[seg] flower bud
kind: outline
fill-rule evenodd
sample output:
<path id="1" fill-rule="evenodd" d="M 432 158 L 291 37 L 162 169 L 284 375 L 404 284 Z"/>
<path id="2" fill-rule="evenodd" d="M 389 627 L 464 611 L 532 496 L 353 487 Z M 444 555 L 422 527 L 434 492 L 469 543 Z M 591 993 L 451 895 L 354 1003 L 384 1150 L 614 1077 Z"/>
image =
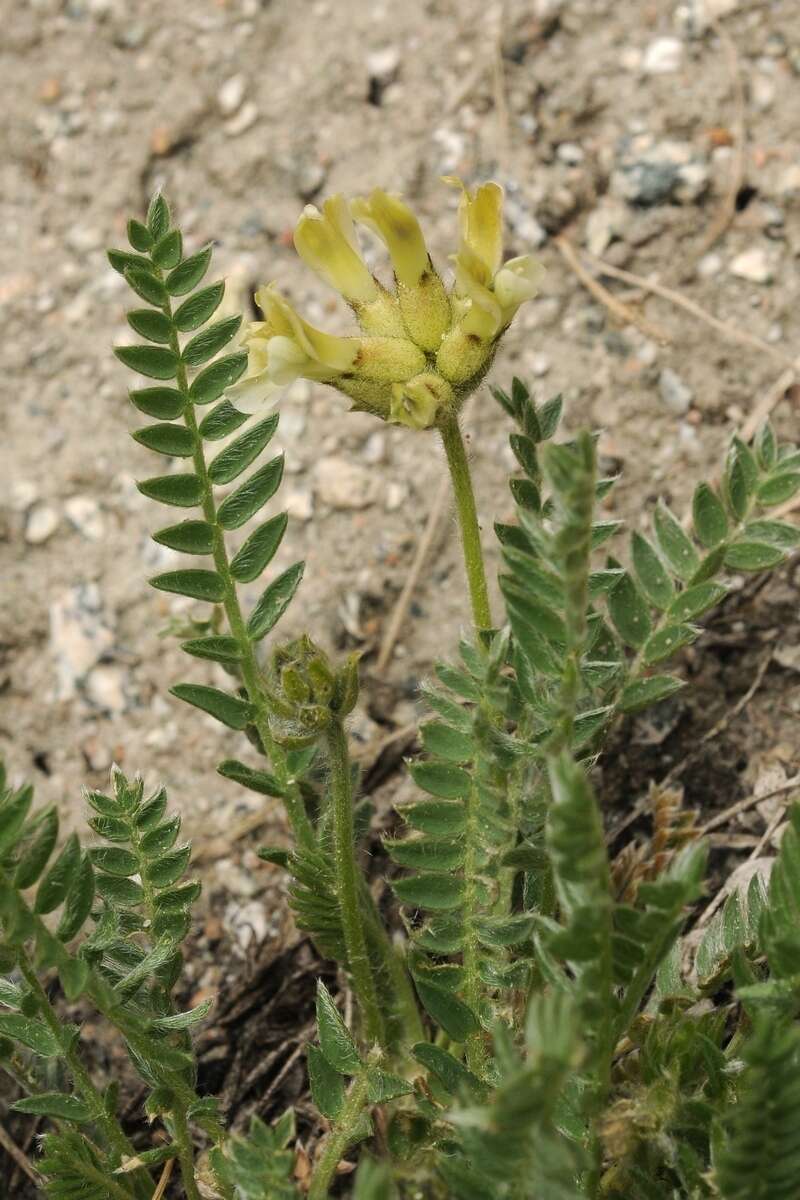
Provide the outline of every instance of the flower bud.
<path id="1" fill-rule="evenodd" d="M 452 407 L 455 398 L 452 387 L 442 376 L 428 370 L 403 383 L 397 383 L 392 386 L 392 401 L 389 418 L 394 422 L 416 429 L 423 429 L 432 427 L 443 408 Z"/>
<path id="2" fill-rule="evenodd" d="M 358 350 L 353 369 L 355 374 L 363 379 L 389 383 L 402 382 L 425 369 L 426 362 L 425 355 L 415 344 L 407 339 L 376 337 L 361 339 L 358 344 Z"/>
<path id="3" fill-rule="evenodd" d="M 340 719 L 350 714 L 354 708 L 358 698 L 359 688 L 358 666 L 360 654 L 354 653 L 349 655 L 336 674 L 333 694 L 331 702 L 331 707 Z"/>

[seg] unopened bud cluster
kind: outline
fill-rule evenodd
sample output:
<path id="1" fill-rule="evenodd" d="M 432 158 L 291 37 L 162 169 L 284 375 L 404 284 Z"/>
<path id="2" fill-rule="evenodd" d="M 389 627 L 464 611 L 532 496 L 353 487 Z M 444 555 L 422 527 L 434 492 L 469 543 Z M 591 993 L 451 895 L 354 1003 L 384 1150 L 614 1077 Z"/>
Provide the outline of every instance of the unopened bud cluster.
<path id="1" fill-rule="evenodd" d="M 255 298 L 265 320 L 251 323 L 243 335 L 249 360 L 246 375 L 227 392 L 232 403 L 243 411 L 253 411 L 276 400 L 279 391 L 299 377 L 330 384 L 349 397 L 354 408 L 417 429 L 430 428 L 454 413 L 487 372 L 499 340 L 522 303 L 537 293 L 542 266 L 529 255 L 503 262 L 502 187 L 491 181 L 470 192 L 456 178 L 445 180 L 462 189 L 459 207 L 460 238 L 457 253 L 452 256 L 456 277 L 449 291 L 433 265 L 417 217 L 400 198 L 377 189 L 349 203 L 340 194 L 327 199 L 321 210 L 307 205 L 294 233 L 295 248 L 306 263 L 350 304 L 360 326 L 360 336 L 336 337 L 309 325 L 272 285 L 260 288 Z M 360 253 L 355 225 L 367 226 L 386 245 L 392 264 L 395 286 L 388 290 L 371 273 Z"/>
<path id="2" fill-rule="evenodd" d="M 334 721 L 343 719 L 354 709 L 358 696 L 358 655 L 350 655 L 340 667 L 332 668 L 327 656 L 305 635 L 276 649 L 272 659 L 272 687 L 270 693 L 270 725 L 273 735 L 279 743 L 290 748 L 299 748 L 312 744 Z"/>

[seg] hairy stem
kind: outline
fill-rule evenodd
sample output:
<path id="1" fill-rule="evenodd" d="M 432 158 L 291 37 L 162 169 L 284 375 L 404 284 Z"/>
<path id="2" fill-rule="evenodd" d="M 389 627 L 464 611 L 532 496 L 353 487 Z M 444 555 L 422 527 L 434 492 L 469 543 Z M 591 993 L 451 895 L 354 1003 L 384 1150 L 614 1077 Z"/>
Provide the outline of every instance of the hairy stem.
<path id="1" fill-rule="evenodd" d="M 335 1175 L 339 1162 L 354 1138 L 355 1129 L 367 1102 L 368 1083 L 365 1070 L 353 1082 L 343 1109 L 336 1121 L 334 1128 L 326 1140 L 323 1152 L 316 1167 L 308 1193 L 308 1200 L 327 1200 L 330 1185 Z"/>
<path id="2" fill-rule="evenodd" d="M 187 1200 L 202 1200 L 195 1177 L 194 1160 L 194 1151 L 185 1108 L 180 1105 L 175 1105 L 171 1112 L 171 1121 L 173 1136 L 177 1147 L 183 1185 Z"/>
<path id="3" fill-rule="evenodd" d="M 339 904 L 348 964 L 354 989 L 362 1009 L 366 1037 L 385 1046 L 386 1031 L 367 949 L 367 944 L 359 893 L 359 873 L 356 861 L 350 762 L 345 734 L 341 722 L 334 719 L 326 731 L 325 740 L 329 762 L 335 869 Z"/>
<path id="4" fill-rule="evenodd" d="M 476 783 L 474 779 L 465 803 L 466 817 L 464 834 L 465 854 L 463 868 L 464 889 L 463 906 L 463 932 L 462 955 L 463 981 L 462 991 L 465 1003 L 476 1014 L 481 1004 L 482 988 L 479 970 L 480 966 L 480 947 L 475 920 L 479 910 L 479 899 L 477 893 L 478 859 L 478 847 L 480 836 L 480 826 L 478 808 L 480 802 Z M 473 1073 L 480 1076 L 485 1065 L 485 1048 L 481 1031 L 480 1028 L 466 1037 L 466 1064 Z"/>
<path id="5" fill-rule="evenodd" d="M 402 1022 L 405 1037 L 409 1043 L 426 1040 L 426 1034 L 420 1015 L 414 990 L 404 963 L 402 954 L 393 945 L 365 880 L 361 877 L 364 917 L 365 938 L 373 953 L 382 963 L 393 992 L 395 1003 Z"/>
<path id="6" fill-rule="evenodd" d="M 452 483 L 474 623 L 478 631 L 492 628 L 492 622 L 478 520 L 471 476 L 463 440 L 457 418 L 453 417 L 443 421 L 439 428 L 446 455 Z"/>
<path id="7" fill-rule="evenodd" d="M 96 1125 L 102 1130 L 112 1152 L 114 1164 L 119 1165 L 123 1158 L 135 1156 L 135 1150 L 116 1119 L 108 1112 L 102 1095 L 95 1086 L 77 1053 L 71 1032 L 65 1028 L 49 999 L 26 952 L 21 949 L 18 959 L 20 970 L 30 989 L 39 1014 L 57 1041 L 76 1090 L 89 1110 Z M 144 1171 L 138 1171 L 130 1179 L 138 1196 L 152 1196 L 152 1181 Z"/>
<path id="8" fill-rule="evenodd" d="M 269 756 L 276 775 L 284 788 L 284 801 L 288 819 L 297 842 L 310 847 L 316 844 L 314 830 L 308 818 L 298 784 L 290 776 L 284 751 L 274 740 L 269 728 L 266 699 L 253 643 L 248 635 L 229 561 L 222 528 L 218 523 L 215 499 L 192 401 L 190 397 L 186 368 L 181 360 L 175 382 L 185 399 L 184 422 L 195 438 L 193 464 L 202 489 L 202 508 L 204 516 L 213 531 L 212 554 L 216 571 L 222 580 L 224 589 L 223 605 L 231 632 L 240 647 L 242 681 L 250 701 L 256 710 L 255 725 L 261 741 Z M 169 346 L 177 356 L 181 356 L 177 331 L 173 330 Z M 164 310 L 171 317 L 171 305 L 168 301 Z"/>

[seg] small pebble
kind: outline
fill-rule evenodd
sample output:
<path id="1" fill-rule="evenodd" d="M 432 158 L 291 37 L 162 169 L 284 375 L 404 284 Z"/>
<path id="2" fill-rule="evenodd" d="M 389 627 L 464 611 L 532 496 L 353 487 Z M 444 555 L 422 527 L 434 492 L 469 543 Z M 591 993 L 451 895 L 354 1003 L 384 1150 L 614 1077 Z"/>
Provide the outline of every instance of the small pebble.
<path id="1" fill-rule="evenodd" d="M 754 246 L 736 256 L 729 265 L 729 272 L 735 276 L 753 283 L 764 285 L 769 284 L 774 279 L 774 272 L 767 252 L 763 247 Z"/>
<path id="2" fill-rule="evenodd" d="M 319 459 L 316 469 L 316 477 L 317 489 L 320 500 L 334 509 L 362 509 L 372 505 L 377 497 L 378 483 L 375 473 L 360 465 L 338 456 L 331 456 Z"/>
<path id="3" fill-rule="evenodd" d="M 682 41 L 678 38 L 665 36 L 656 39 L 646 48 L 642 62 L 642 70 L 647 75 L 654 75 L 671 73 L 679 70 L 682 64 L 684 50 Z"/>
<path id="4" fill-rule="evenodd" d="M 100 507 L 96 501 L 89 496 L 81 495 L 76 495 L 67 500 L 64 505 L 65 514 L 73 526 L 89 541 L 98 541 L 103 538 L 105 531 L 105 522 Z"/>
<path id="5" fill-rule="evenodd" d="M 310 521 L 313 515 L 313 494 L 310 489 L 297 488 L 289 491 L 285 496 L 284 503 L 289 516 L 304 523 Z"/>
<path id="6" fill-rule="evenodd" d="M 45 542 L 51 537 L 58 527 L 59 523 L 59 514 L 52 508 L 43 504 L 38 504 L 29 510 L 25 528 L 25 540 L 32 545 L 37 545 Z"/>
<path id="7" fill-rule="evenodd" d="M 245 102 L 235 115 L 225 122 L 224 128 L 228 136 L 235 137 L 244 133 L 256 122 L 259 116 L 259 111 L 254 101 Z"/>
<path id="8" fill-rule="evenodd" d="M 723 261 L 720 255 L 714 252 L 710 252 L 702 257 L 697 265 L 697 273 L 703 278 L 711 278 L 718 274 L 721 270 L 723 265 Z"/>
<path id="9" fill-rule="evenodd" d="M 694 394 L 691 390 L 671 368 L 665 366 L 659 374 L 659 391 L 666 408 L 676 416 L 682 416 L 686 414 L 691 406 Z"/>
<path id="10" fill-rule="evenodd" d="M 217 101 L 221 114 L 226 117 L 230 117 L 238 111 L 244 99 L 246 84 L 244 76 L 239 74 L 231 77 L 224 82 L 217 93 Z"/>

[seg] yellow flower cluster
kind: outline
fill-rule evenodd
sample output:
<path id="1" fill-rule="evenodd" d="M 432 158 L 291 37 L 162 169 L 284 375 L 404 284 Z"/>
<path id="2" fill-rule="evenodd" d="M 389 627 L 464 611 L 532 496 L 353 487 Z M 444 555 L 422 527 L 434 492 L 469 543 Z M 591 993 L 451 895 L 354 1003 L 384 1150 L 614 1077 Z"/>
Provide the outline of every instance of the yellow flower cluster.
<path id="1" fill-rule="evenodd" d="M 243 335 L 249 361 L 246 373 L 226 394 L 241 411 L 254 411 L 276 399 L 279 391 L 299 377 L 330 384 L 348 396 L 356 408 L 416 429 L 431 428 L 445 415 L 454 413 L 486 373 L 499 340 L 522 303 L 536 294 L 543 267 L 529 255 L 503 262 L 502 187 L 491 181 L 470 192 L 457 178 L 446 181 L 460 188 L 458 251 L 453 257 L 456 277 L 450 292 L 434 268 L 418 220 L 401 198 L 378 189 L 349 203 L 339 194 L 328 199 L 321 209 L 308 205 L 295 228 L 294 243 L 301 258 L 351 305 L 360 326 L 360 336 L 336 337 L 315 328 L 302 319 L 272 285 L 260 288 L 255 297 L 265 319 L 250 324 Z M 386 245 L 394 272 L 394 289 L 388 290 L 372 275 L 360 253 L 355 224 L 366 226 Z"/>

